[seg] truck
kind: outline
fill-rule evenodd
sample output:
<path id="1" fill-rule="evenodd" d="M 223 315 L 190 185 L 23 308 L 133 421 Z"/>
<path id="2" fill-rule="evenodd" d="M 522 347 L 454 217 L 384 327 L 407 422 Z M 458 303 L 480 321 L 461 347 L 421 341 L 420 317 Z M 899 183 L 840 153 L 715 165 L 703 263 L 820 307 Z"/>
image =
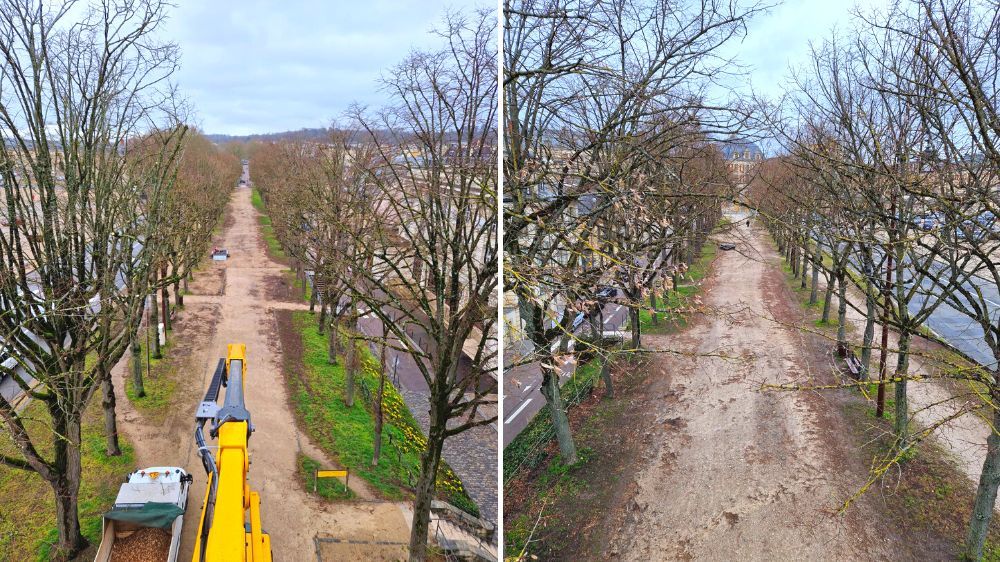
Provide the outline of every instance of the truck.
<path id="1" fill-rule="evenodd" d="M 173 562 L 177 560 L 189 488 L 193 478 L 183 468 L 168 466 L 159 466 L 137 470 L 127 475 L 110 510 L 103 515 L 102 539 L 94 562 Z"/>

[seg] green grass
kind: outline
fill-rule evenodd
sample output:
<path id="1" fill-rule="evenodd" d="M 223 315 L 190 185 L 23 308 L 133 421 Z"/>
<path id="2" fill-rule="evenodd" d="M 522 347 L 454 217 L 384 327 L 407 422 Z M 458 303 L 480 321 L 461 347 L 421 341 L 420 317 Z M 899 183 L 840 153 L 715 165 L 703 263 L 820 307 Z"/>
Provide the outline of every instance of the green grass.
<path id="1" fill-rule="evenodd" d="M 393 500 L 412 497 L 407 488 L 416 483 L 420 468 L 420 456 L 426 441 L 399 393 L 387 381 L 383 400 L 385 416 L 381 457 L 377 466 L 372 466 L 375 419 L 373 412 L 366 403 L 361 385 L 365 384 L 374 393 L 378 383 L 378 364 L 365 345 L 359 345 L 363 365 L 356 379 L 355 402 L 350 408 L 344 401 L 346 383 L 342 357 L 335 366 L 327 363 L 327 342 L 325 334 L 319 334 L 311 315 L 306 310 L 293 313 L 294 328 L 302 335 L 304 369 L 301 377 L 290 377 L 291 392 L 298 413 L 310 437 L 339 464 L 363 479 L 382 496 Z M 438 494 L 457 507 L 478 516 L 478 510 L 451 469 L 443 463 L 437 477 Z"/>
<path id="2" fill-rule="evenodd" d="M 699 291 L 698 287 L 691 285 L 680 286 L 677 290 L 667 291 L 666 300 L 661 295 L 657 300 L 657 307 L 660 311 L 658 315 L 658 325 L 653 325 L 651 310 L 646 307 L 641 308 L 639 312 L 640 331 L 644 334 L 669 334 L 686 326 L 686 317 L 682 312 L 672 312 L 683 306 L 687 306 Z M 663 308 L 669 311 L 663 313 Z"/>
<path id="3" fill-rule="evenodd" d="M 691 304 L 695 295 L 700 292 L 700 283 L 708 274 L 711 270 L 711 266 L 717 254 L 717 245 L 711 239 L 703 245 L 701 254 L 689 269 L 685 277 L 679 279 L 681 285 L 675 290 L 666 291 L 666 300 L 663 299 L 663 295 L 659 295 L 657 306 L 660 309 L 674 310 Z M 686 325 L 686 320 L 683 314 L 677 313 L 659 313 L 659 324 L 654 326 L 647 300 L 644 307 L 639 310 L 640 331 L 646 334 L 665 334 L 672 333 Z"/>
<path id="4" fill-rule="evenodd" d="M 317 470 L 324 469 L 320 462 L 306 455 L 299 453 L 298 458 L 299 477 L 304 487 L 309 493 L 315 493 L 327 501 L 340 500 L 354 499 L 355 495 L 339 478 L 328 478 L 316 479 L 315 474 Z"/>
<path id="5" fill-rule="evenodd" d="M 281 245 L 276 236 L 272 222 L 270 218 L 266 213 L 266 208 L 258 190 L 255 187 L 251 192 L 251 201 L 254 208 L 260 213 L 258 217 L 265 243 L 271 256 L 280 259 L 285 259 L 286 255 Z"/>
<path id="6" fill-rule="evenodd" d="M 251 191 L 251 200 L 252 206 L 262 213 L 266 211 L 265 210 L 264 203 L 258 189 L 254 188 Z"/>
<path id="7" fill-rule="evenodd" d="M 528 549 L 527 559 L 550 559 L 553 554 L 570 550 L 578 559 L 597 559 L 596 545 L 602 544 L 602 531 L 591 526 L 600 524 L 600 507 L 614 504 L 623 491 L 619 485 L 628 472 L 623 473 L 614 462 L 629 444 L 621 443 L 623 420 L 634 403 L 629 397 L 631 390 L 638 387 L 648 370 L 642 363 L 644 354 L 629 354 L 615 362 L 616 381 L 618 396 L 614 399 L 603 399 L 595 404 L 587 403 L 584 419 L 574 419 L 574 439 L 577 445 L 577 462 L 569 466 L 557 455 L 545 453 L 532 466 L 533 470 L 511 478 L 509 461 L 523 438 L 519 435 L 504 452 L 504 474 L 511 496 L 505 504 L 504 544 L 506 553 L 515 556 Z M 600 362 L 595 360 L 580 368 L 582 376 L 572 384 L 579 389 L 586 389 L 588 384 L 599 384 Z M 537 431 L 538 424 L 550 422 L 547 415 L 535 417 L 524 431 Z M 621 373 L 623 363 L 629 364 L 631 373 Z M 579 529 L 593 529 L 586 533 L 579 533 Z"/>
<path id="8" fill-rule="evenodd" d="M 55 521 L 55 506 L 52 489 L 41 477 L 34 473 L 3 467 L 0 471 L 0 534 L 0 553 L 29 552 L 35 553 L 35 560 L 48 560 L 51 547 L 57 541 L 58 533 Z M 125 474 L 135 469 L 133 448 L 124 436 L 119 435 L 122 456 L 108 457 L 105 453 L 105 440 L 99 399 L 94 398 L 84 418 L 81 447 L 82 463 L 82 477 L 79 495 L 79 509 L 81 528 L 84 537 L 93 544 L 98 544 L 101 537 L 101 516 L 112 504 Z M 44 457 L 51 459 L 51 438 L 48 434 L 49 416 L 42 402 L 34 402 L 24 411 L 25 417 L 32 419 L 26 425 Z M 5 432 L 0 437 L 0 452 L 17 457 L 14 446 Z"/>
<path id="9" fill-rule="evenodd" d="M 126 379 L 125 393 L 130 402 L 145 416 L 153 420 L 163 420 L 172 406 L 172 400 L 177 388 L 177 378 L 168 357 L 170 342 L 161 347 L 162 359 L 157 359 L 149 354 L 148 376 L 146 370 L 146 342 L 144 334 L 140 334 L 140 358 L 143 368 L 143 388 L 146 394 L 142 397 L 137 396 L 133 383 L 132 370 L 132 359 L 130 358 L 128 368 L 129 375 Z M 156 337 L 151 332 L 149 338 Z"/>

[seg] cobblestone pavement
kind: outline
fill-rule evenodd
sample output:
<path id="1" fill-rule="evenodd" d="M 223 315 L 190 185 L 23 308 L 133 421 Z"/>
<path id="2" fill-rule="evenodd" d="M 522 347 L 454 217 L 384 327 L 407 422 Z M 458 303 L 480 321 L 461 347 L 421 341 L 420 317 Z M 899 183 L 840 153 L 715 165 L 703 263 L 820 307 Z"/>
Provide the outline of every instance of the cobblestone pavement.
<path id="1" fill-rule="evenodd" d="M 476 427 L 454 436 L 448 438 L 445 442 L 443 457 L 462 481 L 468 493 L 480 508 L 482 518 L 496 524 L 498 516 L 498 482 L 497 478 L 498 470 L 497 432 L 493 424 Z M 402 396 L 424 433 L 428 434 L 429 424 L 428 399 L 426 393 L 401 390 Z"/>

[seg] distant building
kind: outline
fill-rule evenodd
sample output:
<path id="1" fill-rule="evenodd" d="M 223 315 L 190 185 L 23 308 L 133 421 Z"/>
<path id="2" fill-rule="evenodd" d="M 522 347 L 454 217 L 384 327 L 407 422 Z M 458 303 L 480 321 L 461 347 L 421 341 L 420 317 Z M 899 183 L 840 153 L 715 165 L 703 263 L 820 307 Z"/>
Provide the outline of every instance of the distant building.
<path id="1" fill-rule="evenodd" d="M 734 182 L 738 184 L 745 184 L 750 181 L 756 168 L 764 159 L 763 151 L 755 143 L 734 141 L 721 144 L 720 148 Z"/>

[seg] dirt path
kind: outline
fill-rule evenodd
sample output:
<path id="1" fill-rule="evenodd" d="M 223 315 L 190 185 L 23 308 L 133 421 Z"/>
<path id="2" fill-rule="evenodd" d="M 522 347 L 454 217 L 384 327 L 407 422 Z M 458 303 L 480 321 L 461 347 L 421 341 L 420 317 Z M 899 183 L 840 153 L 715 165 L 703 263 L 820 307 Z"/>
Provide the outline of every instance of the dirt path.
<path id="1" fill-rule="evenodd" d="M 194 475 L 180 557 L 191 558 L 205 484 L 205 473 L 193 447 L 194 412 L 219 357 L 224 357 L 228 343 L 245 343 L 247 348 L 246 402 L 256 429 L 250 441 L 250 486 L 261 493 L 263 527 L 270 533 L 275 560 L 312 560 L 317 558 L 316 536 L 352 540 L 351 555 L 366 560 L 394 560 L 402 557 L 409 533 L 405 515 L 408 506 L 389 502 L 322 503 L 306 492 L 296 477 L 296 455 L 300 450 L 319 460 L 327 457 L 298 431 L 290 408 L 281 369 L 282 357 L 272 312 L 276 308 L 304 308 L 304 304 L 270 301 L 268 287 L 284 278 L 284 268 L 267 257 L 248 189 L 237 189 L 230 203 L 229 218 L 217 245 L 229 249 L 231 256 L 227 262 L 212 262 L 196 276 L 181 316 L 195 315 L 212 325 L 210 335 L 193 342 L 181 343 L 191 369 L 179 386 L 173 403 L 180 405 L 163 422 L 144 420 L 124 397 L 119 402 L 122 428 L 135 445 L 138 465 L 180 465 Z M 374 496 L 361 479 L 350 479 L 352 488 L 361 499 L 370 499 Z M 125 364 L 117 366 L 114 379 L 122 398 Z M 364 544 L 379 541 L 387 544 Z"/>
<path id="2" fill-rule="evenodd" d="M 728 560 L 738 551 L 740 560 L 848 560 L 897 559 L 899 555 L 870 523 L 874 515 L 863 506 L 855 506 L 845 518 L 830 514 L 859 483 L 856 463 L 844 457 L 844 443 L 830 443 L 835 409 L 814 393 L 759 392 L 762 382 L 783 382 L 808 376 L 816 363 L 803 333 L 766 319 L 794 314 L 775 255 L 757 232 L 742 232 L 761 254 L 753 260 L 736 252 L 721 252 L 704 301 L 713 312 L 697 321 L 679 336 L 647 337 L 647 345 L 681 352 L 653 356 L 647 398 L 635 407 L 645 410 L 646 427 L 637 437 L 649 444 L 646 456 L 635 470 L 634 496 L 628 501 L 626 522 L 609 546 L 609 554 L 624 560 L 680 559 Z"/>

